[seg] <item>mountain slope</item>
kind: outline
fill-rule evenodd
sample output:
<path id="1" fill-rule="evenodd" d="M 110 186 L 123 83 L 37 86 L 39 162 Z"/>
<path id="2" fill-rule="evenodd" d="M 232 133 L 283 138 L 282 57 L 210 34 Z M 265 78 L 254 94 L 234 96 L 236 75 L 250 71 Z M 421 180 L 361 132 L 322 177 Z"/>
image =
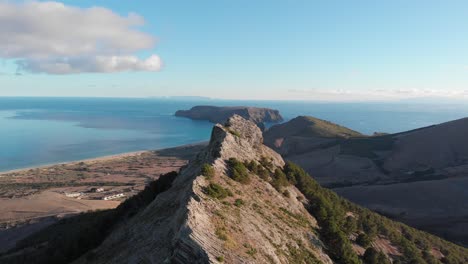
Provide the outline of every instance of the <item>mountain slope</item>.
<path id="1" fill-rule="evenodd" d="M 272 138 L 269 131 L 265 132 L 266 145 L 278 149 L 285 159 L 290 160 L 302 166 L 322 184 L 332 188 L 341 195 L 369 208 L 377 210 L 398 220 L 426 230 L 463 244 L 468 244 L 468 225 L 466 220 L 468 216 L 468 205 L 460 201 L 468 201 L 468 193 L 463 189 L 467 187 L 468 173 L 468 142 L 465 138 L 468 133 L 468 120 L 466 118 L 433 126 L 396 134 L 367 137 L 352 137 L 344 139 L 338 135 L 333 138 L 318 138 L 314 132 L 307 133 L 300 138 L 287 136 L 296 133 L 302 133 L 303 127 L 288 123 L 282 125 L 290 128 L 284 137 L 275 132 Z M 276 143 L 279 138 L 288 144 L 278 147 Z M 319 143 L 310 145 L 311 138 Z M 276 125 L 270 130 L 275 130 Z"/>
<path id="2" fill-rule="evenodd" d="M 307 116 L 299 116 L 285 123 L 276 125 L 273 126 L 264 133 L 265 143 L 276 151 L 283 155 L 290 153 L 301 153 L 311 148 L 335 141 L 336 139 L 340 139 L 352 137 L 359 137 L 364 135 L 352 130 L 330 122 L 316 118 Z"/>
<path id="3" fill-rule="evenodd" d="M 276 125 L 270 129 L 265 134 L 265 139 L 266 141 L 271 137 L 279 136 L 284 137 L 296 136 L 303 137 L 312 137 L 335 138 L 347 138 L 351 137 L 362 136 L 359 132 L 354 131 L 350 129 L 328 121 L 308 116 L 299 116 L 291 120 L 286 123 Z"/>

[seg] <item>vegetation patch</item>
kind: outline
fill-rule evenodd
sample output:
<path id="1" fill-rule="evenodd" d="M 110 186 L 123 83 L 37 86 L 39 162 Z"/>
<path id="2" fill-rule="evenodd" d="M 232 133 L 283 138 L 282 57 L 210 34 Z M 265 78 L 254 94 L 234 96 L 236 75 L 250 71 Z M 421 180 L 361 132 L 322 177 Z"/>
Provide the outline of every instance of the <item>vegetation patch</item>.
<path id="1" fill-rule="evenodd" d="M 287 244 L 288 251 L 289 253 L 287 257 L 288 257 L 289 264 L 290 263 L 296 263 L 317 264 L 321 263 L 315 256 L 313 253 L 301 245 L 297 247 Z"/>
<path id="2" fill-rule="evenodd" d="M 307 218 L 303 215 L 298 213 L 293 213 L 288 210 L 285 208 L 281 207 L 280 210 L 287 215 L 297 221 L 297 223 L 301 226 L 305 227 L 309 226 L 309 222 Z"/>
<path id="3" fill-rule="evenodd" d="M 231 196 L 233 195 L 231 191 L 215 183 L 210 183 L 208 186 L 203 189 L 204 193 L 211 197 L 218 199 L 223 199 L 229 196 Z"/>
<path id="4" fill-rule="evenodd" d="M 273 165 L 272 160 L 267 158 L 268 157 L 262 156 L 260 160 L 260 164 L 265 168 L 267 169 L 272 170 L 274 166 Z"/>
<path id="5" fill-rule="evenodd" d="M 292 179 L 296 182 L 296 186 L 309 201 L 308 209 L 317 220 L 320 227 L 319 233 L 321 240 L 325 243 L 327 252 L 334 261 L 340 263 L 362 263 L 362 259 L 358 257 L 352 248 L 348 237 L 352 233 L 364 232 L 367 238 L 361 237 L 359 242 L 365 245 L 374 239 L 377 234 L 383 235 L 389 239 L 393 245 L 397 246 L 403 256 L 392 256 L 394 259 L 393 263 L 439 263 L 432 254 L 426 252 L 429 247 L 439 248 L 445 257 L 440 262 L 447 264 L 457 264 L 468 263 L 468 250 L 464 248 L 429 234 L 391 220 L 367 209 L 356 205 L 340 197 L 332 191 L 322 187 L 300 167 L 288 161 L 284 169 L 288 179 Z M 388 263 L 369 249 L 367 261 L 374 261 L 377 257 L 377 262 L 364 262 L 368 263 Z M 349 216 L 349 211 L 357 217 Z"/>
<path id="6" fill-rule="evenodd" d="M 371 244 L 372 243 L 372 239 L 366 234 L 365 233 L 360 233 L 356 239 L 356 243 L 364 248 L 368 248 Z"/>
<path id="7" fill-rule="evenodd" d="M 391 264 L 390 260 L 381 252 L 374 249 L 375 248 L 369 247 L 365 252 L 363 256 L 363 259 L 366 264 Z"/>
<path id="8" fill-rule="evenodd" d="M 258 170 L 260 166 L 256 161 L 253 160 L 249 162 L 244 162 L 245 167 L 251 172 L 254 174 L 258 174 Z"/>
<path id="9" fill-rule="evenodd" d="M 244 245 L 245 249 L 246 247 L 247 249 L 246 253 L 251 256 L 254 257 L 256 255 L 257 251 L 258 250 L 251 245 L 246 243 Z"/>
<path id="10" fill-rule="evenodd" d="M 230 173 L 230 177 L 234 180 L 239 182 L 243 184 L 247 184 L 250 183 L 250 179 L 248 170 L 247 169 L 243 163 L 234 158 L 230 158 L 227 162 L 229 167 Z"/>
<path id="11" fill-rule="evenodd" d="M 240 207 L 243 205 L 244 205 L 244 201 L 241 199 L 236 199 L 234 203 L 235 206 Z"/>
<path id="12" fill-rule="evenodd" d="M 223 227 L 217 227 L 215 231 L 216 236 L 221 240 L 226 241 L 228 240 L 228 235 L 225 228 Z"/>
<path id="13" fill-rule="evenodd" d="M 266 181 L 268 181 L 270 178 L 270 172 L 266 169 L 260 166 L 259 166 L 257 175 L 262 179 Z"/>
<path id="14" fill-rule="evenodd" d="M 207 179 L 211 179 L 213 178 L 215 174 L 215 170 L 214 170 L 213 166 L 207 163 L 204 163 L 201 168 L 201 174 L 205 176 Z"/>
<path id="15" fill-rule="evenodd" d="M 290 184 L 285 173 L 281 170 L 277 168 L 274 173 L 272 177 L 273 178 L 271 184 L 278 192 L 282 192 L 281 191 L 282 188 L 287 186 L 290 185 Z"/>
<path id="16" fill-rule="evenodd" d="M 241 134 L 237 131 L 231 129 L 227 129 L 228 132 L 233 135 L 240 138 L 241 136 Z"/>

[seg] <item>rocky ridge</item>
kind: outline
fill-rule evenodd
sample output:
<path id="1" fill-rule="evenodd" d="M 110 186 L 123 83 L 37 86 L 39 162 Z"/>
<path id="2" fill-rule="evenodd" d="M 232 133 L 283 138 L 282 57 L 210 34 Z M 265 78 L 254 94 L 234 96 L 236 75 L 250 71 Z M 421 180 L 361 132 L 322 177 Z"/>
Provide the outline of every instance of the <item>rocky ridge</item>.
<path id="1" fill-rule="evenodd" d="M 328 255 L 323 252 L 322 244 L 313 230 L 318 228 L 317 222 L 307 211 L 304 206 L 307 201 L 295 187 L 289 186 L 285 189 L 290 195 L 286 196 L 276 190 L 271 184 L 252 174 L 249 184 L 242 184 L 231 179 L 227 160 L 234 158 L 240 161 L 255 161 L 268 160 L 273 171 L 275 167 L 281 167 L 285 164 L 280 155 L 263 145 L 262 131 L 253 123 L 235 114 L 225 125 L 218 124 L 214 127 L 208 147 L 197 156 L 187 167 L 183 168 L 170 189 L 160 195 L 142 212 L 112 233 L 101 246 L 79 259 L 76 263 L 216 263 L 220 262 L 233 263 L 288 263 L 295 252 L 305 252 L 318 261 L 325 263 L 332 263 Z M 221 186 L 231 194 L 227 197 L 222 199 L 212 198 L 205 190 L 212 185 Z M 215 175 L 209 179 L 201 174 L 202 164 L 211 164 Z"/>

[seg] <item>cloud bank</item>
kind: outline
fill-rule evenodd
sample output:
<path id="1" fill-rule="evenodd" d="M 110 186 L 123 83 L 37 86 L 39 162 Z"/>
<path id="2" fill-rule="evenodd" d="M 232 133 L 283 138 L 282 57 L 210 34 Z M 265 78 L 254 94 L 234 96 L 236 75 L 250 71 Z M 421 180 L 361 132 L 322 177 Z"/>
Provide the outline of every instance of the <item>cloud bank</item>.
<path id="1" fill-rule="evenodd" d="M 135 53 L 153 48 L 155 40 L 152 36 L 136 29 L 145 23 L 141 16 L 131 13 L 126 16 L 121 16 L 108 9 L 99 7 L 85 8 L 72 7 L 56 2 L 33 2 L 24 3 L 0 2 L 0 58 L 17 60 L 18 70 L 36 73 L 65 74 L 88 72 L 155 71 L 160 70 L 162 63 L 160 58 L 156 55 L 152 55 L 145 59 L 140 59 Z"/>
<path id="2" fill-rule="evenodd" d="M 287 91 L 291 94 L 298 94 L 302 96 L 309 96 L 313 98 L 337 99 L 344 100 L 369 100 L 392 99 L 401 99 L 405 98 L 409 99 L 414 98 L 445 98 L 468 99 L 468 90 L 459 90 L 437 89 L 425 89 L 413 88 L 411 89 L 380 89 L 362 90 L 340 89 L 290 89 Z"/>

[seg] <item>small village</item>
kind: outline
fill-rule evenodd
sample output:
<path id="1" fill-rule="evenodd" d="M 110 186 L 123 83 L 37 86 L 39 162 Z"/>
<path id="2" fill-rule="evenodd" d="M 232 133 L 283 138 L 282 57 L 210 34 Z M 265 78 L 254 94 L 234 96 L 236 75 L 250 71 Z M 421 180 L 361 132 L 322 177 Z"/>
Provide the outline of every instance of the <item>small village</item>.
<path id="1" fill-rule="evenodd" d="M 137 192 L 134 188 L 126 188 L 121 191 L 110 188 L 106 190 L 105 188 L 96 188 L 94 187 L 86 191 L 80 192 L 75 191 L 71 192 L 64 191 L 63 193 L 66 197 L 71 198 L 81 199 L 94 200 L 106 200 L 104 201 L 113 200 L 118 200 L 123 199 L 129 196 L 131 196 Z"/>

